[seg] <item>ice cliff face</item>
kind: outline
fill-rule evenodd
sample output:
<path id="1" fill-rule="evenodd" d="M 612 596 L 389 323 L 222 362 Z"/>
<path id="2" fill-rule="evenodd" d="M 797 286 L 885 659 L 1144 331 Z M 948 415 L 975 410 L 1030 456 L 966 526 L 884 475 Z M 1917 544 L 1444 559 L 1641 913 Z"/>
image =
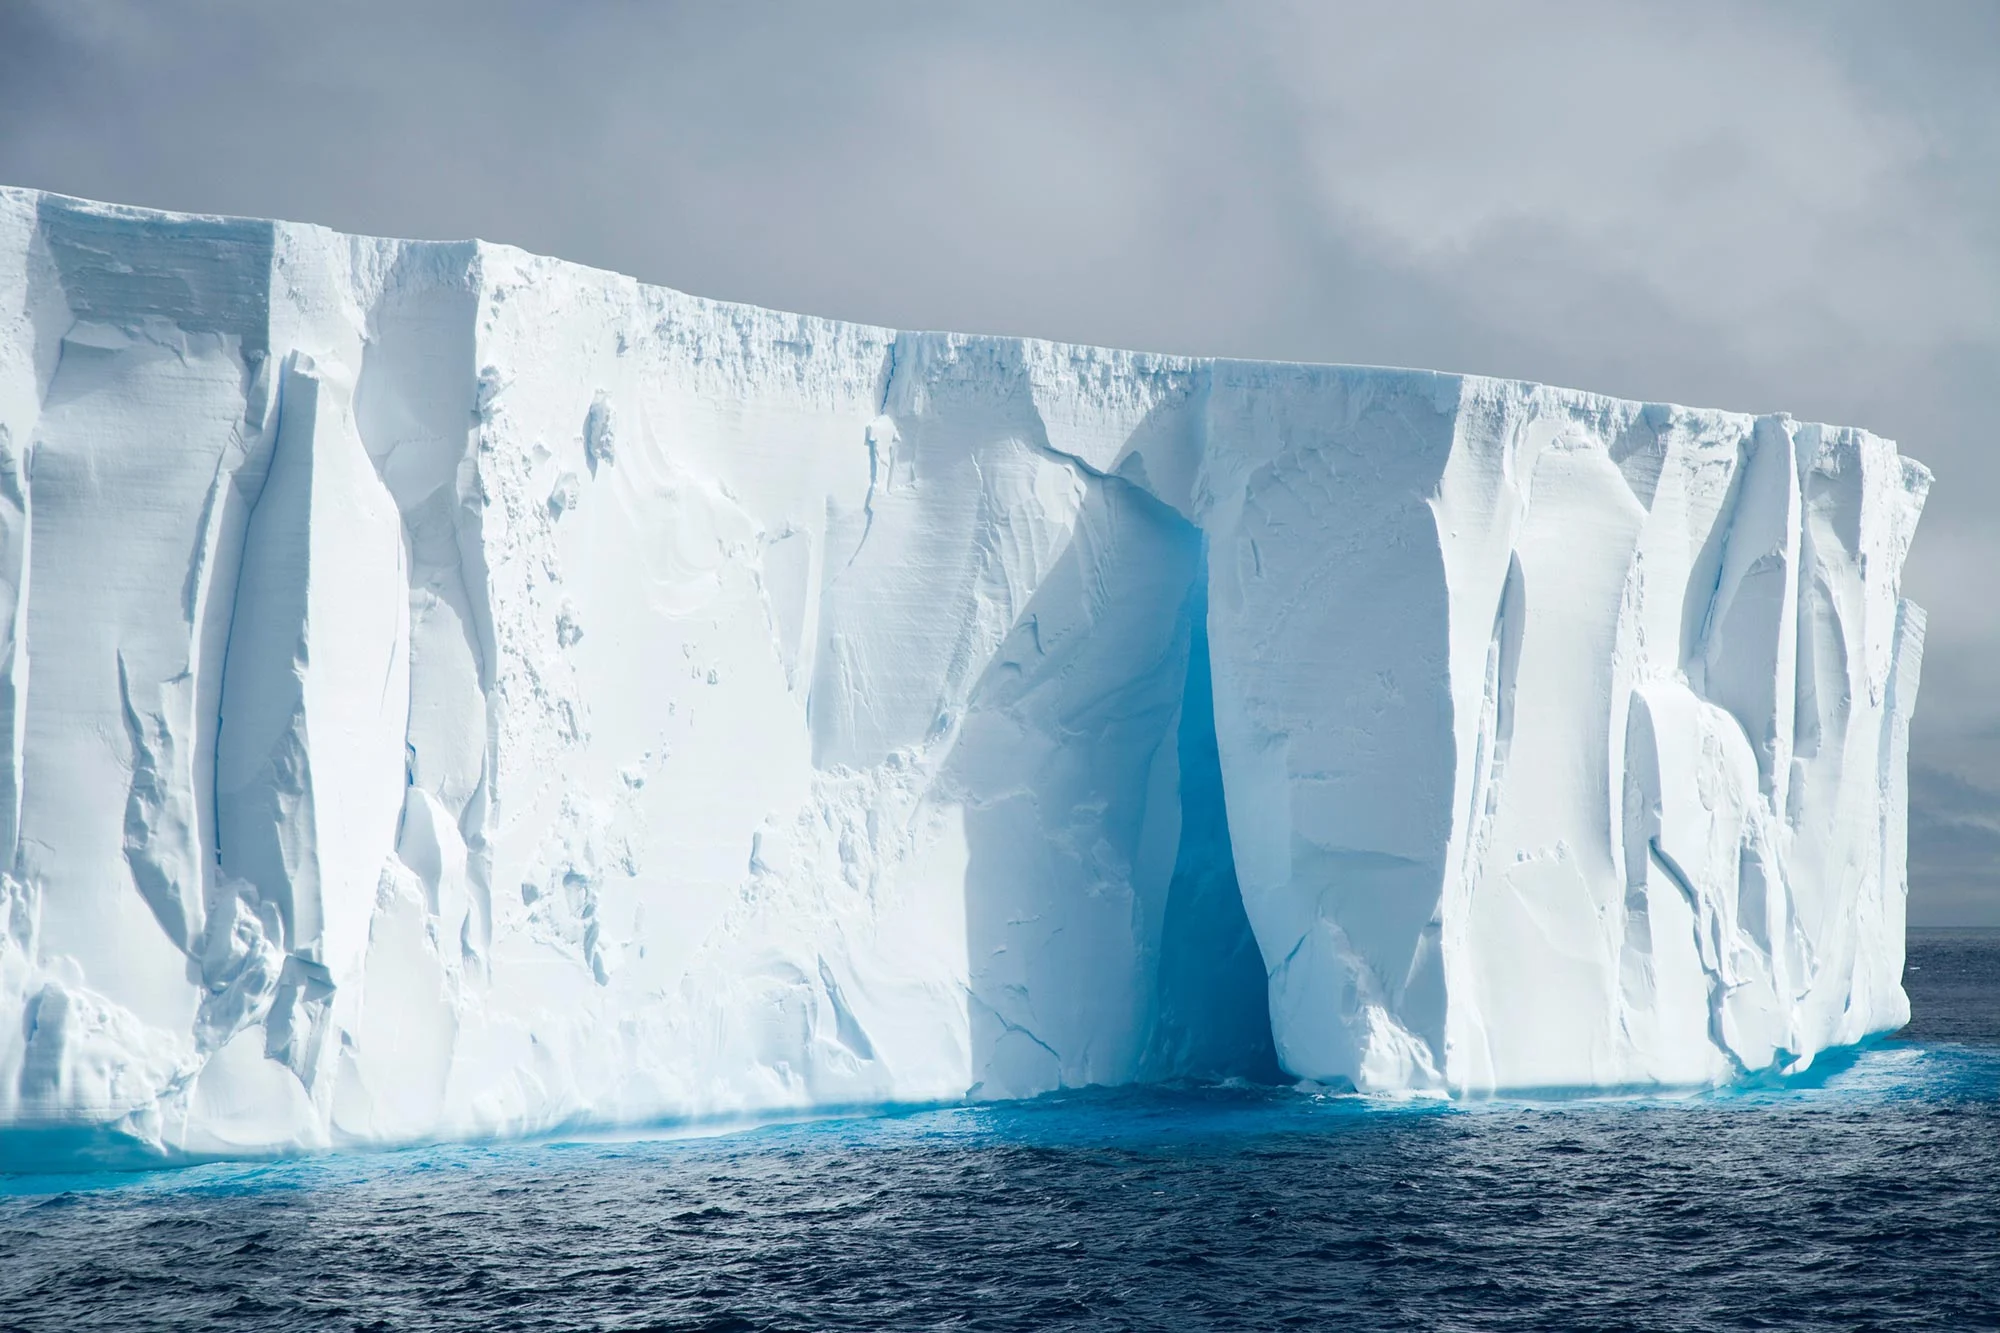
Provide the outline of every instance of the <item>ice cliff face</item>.
<path id="1" fill-rule="evenodd" d="M 493 245 L 385 242 L 285 224 L 165 215 L 0 190 L 0 1122 L 7 1156 L 236 1153 L 817 1107 L 1022 1095 L 1091 1082 L 1274 1072 L 1386 1091 L 1702 1084 L 1776 1068 L 1903 1023 L 1904 755 L 1924 624 L 1897 584 L 1929 475 L 1871 434 L 1435 373 L 1188 360 L 998 338 L 902 333 L 712 302 Z"/>

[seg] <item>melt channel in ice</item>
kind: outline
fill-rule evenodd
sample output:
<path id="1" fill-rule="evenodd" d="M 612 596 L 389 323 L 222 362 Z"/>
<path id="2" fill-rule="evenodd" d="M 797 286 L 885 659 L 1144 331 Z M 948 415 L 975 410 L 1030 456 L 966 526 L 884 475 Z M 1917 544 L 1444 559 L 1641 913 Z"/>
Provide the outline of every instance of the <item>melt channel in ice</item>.
<path id="1" fill-rule="evenodd" d="M 824 1108 L 1020 1096 L 1089 1083 L 1278 1073 L 1388 1093 L 1716 1084 L 1901 1025 L 1906 744 L 1925 622 L 1897 588 L 1929 474 L 1870 433 L 1431 372 L 1193 360 L 1003 338 L 899 332 L 714 302 L 495 245 L 382 241 L 289 224 L 161 214 L 5 189 L 0 204 L 0 1134 L 7 1161 L 178 1159 Z"/>

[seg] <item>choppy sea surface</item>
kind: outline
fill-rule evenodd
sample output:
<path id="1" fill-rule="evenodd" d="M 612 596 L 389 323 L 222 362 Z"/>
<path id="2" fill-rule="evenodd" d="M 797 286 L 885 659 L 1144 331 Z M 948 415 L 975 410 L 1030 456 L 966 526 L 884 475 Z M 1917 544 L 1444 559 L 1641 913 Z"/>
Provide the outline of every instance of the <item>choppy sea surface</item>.
<path id="1" fill-rule="evenodd" d="M 1430 1330 L 2000 1328 L 2000 933 L 1913 934 L 1907 982 L 1916 1016 L 1907 1032 L 1790 1084 L 1678 1099 L 1384 1108 L 1361 1099 L 1249 1086 L 1060 1094 L 1034 1102 L 770 1127 L 726 1136 L 665 1141 L 466 1147 L 133 1175 L 0 1178 L 0 1329 L 147 1329 L 1258 1329 L 1300 1326 Z"/>

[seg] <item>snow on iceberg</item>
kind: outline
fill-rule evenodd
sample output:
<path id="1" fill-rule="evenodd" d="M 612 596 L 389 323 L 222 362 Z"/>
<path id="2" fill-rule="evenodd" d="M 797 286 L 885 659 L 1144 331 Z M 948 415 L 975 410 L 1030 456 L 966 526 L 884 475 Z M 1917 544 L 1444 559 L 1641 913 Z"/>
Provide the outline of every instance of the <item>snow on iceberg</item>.
<path id="1" fill-rule="evenodd" d="M 0 1139 L 6 1159 L 196 1157 L 828 1107 L 1028 1095 L 1077 1084 L 1274 1072 L 1390 1093 L 1713 1084 L 1901 1025 L 1906 747 L 1924 624 L 1897 586 L 1929 474 L 1871 434 L 1429 372 L 1191 360 L 1001 338 L 902 333 L 704 300 L 499 246 L 354 239 L 309 226 L 160 214 L 6 189 L 0 211 Z"/>

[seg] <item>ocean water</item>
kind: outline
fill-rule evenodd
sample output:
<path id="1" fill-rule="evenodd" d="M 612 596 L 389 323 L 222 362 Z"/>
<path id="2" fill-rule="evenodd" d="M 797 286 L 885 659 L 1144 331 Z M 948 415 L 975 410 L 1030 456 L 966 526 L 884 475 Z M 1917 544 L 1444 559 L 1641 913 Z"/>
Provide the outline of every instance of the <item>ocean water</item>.
<path id="1" fill-rule="evenodd" d="M 1061 1095 L 1024 1103 L 781 1126 L 708 1139 L 455 1148 L 122 1176 L 0 1178 L 0 1328 L 16 1330 L 1059 1329 L 2000 1329 L 2000 934 L 1914 935 L 1907 980 L 1916 1017 L 1907 1032 L 1790 1084 L 1687 1098 L 1391 1109 L 1284 1088 L 1177 1088 Z"/>

